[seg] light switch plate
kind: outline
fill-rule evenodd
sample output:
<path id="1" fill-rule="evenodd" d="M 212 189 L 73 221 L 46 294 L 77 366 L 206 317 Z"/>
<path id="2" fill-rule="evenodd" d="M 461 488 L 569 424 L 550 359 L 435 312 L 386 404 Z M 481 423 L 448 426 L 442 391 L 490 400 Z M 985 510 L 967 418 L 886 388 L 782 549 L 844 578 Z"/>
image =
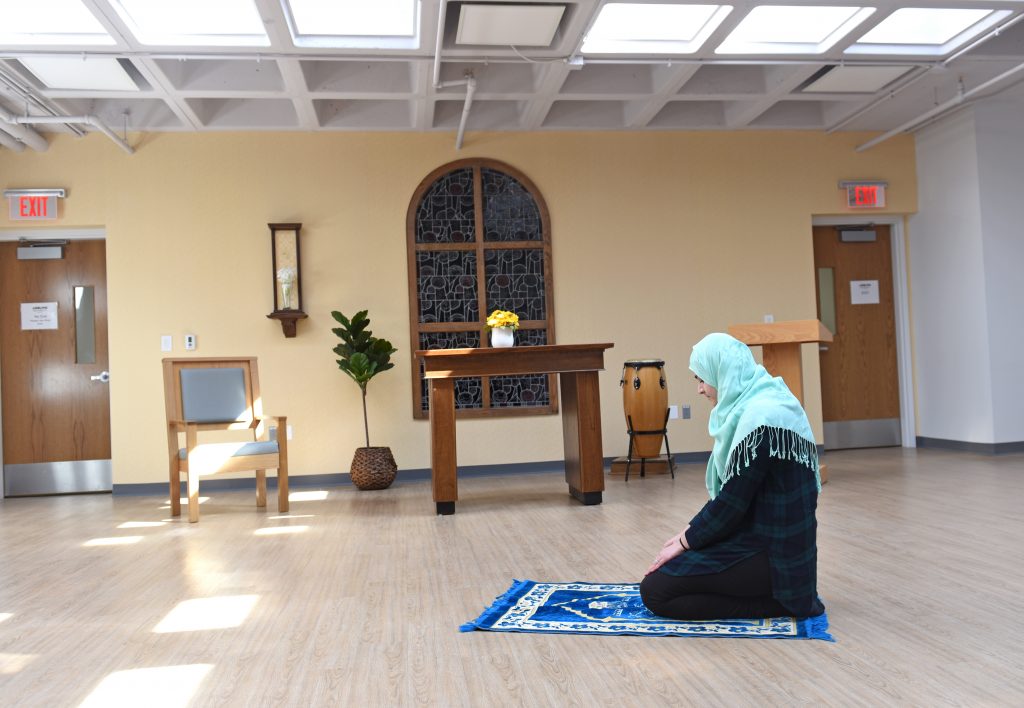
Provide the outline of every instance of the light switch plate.
<path id="1" fill-rule="evenodd" d="M 192 351 L 196 349 L 196 336 L 192 334 L 186 334 L 184 340 L 184 348 L 188 351 Z"/>
<path id="2" fill-rule="evenodd" d="M 172 335 L 161 335 L 161 352 L 172 352 Z"/>

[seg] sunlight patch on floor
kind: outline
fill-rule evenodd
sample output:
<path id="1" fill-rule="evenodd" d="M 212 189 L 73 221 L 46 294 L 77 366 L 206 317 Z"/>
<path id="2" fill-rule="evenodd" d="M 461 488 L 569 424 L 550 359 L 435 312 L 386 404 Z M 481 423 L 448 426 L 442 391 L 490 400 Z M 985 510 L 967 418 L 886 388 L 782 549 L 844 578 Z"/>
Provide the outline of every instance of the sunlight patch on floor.
<path id="1" fill-rule="evenodd" d="M 270 516 L 266 520 L 285 520 L 294 519 L 309 518 L 313 518 L 317 515 L 311 514 L 304 514 L 300 515 L 296 514 L 289 514 L 285 515 Z"/>
<path id="2" fill-rule="evenodd" d="M 119 537 L 94 538 L 81 544 L 86 547 L 105 546 L 131 545 L 140 542 L 144 538 L 141 536 L 123 536 Z"/>
<path id="3" fill-rule="evenodd" d="M 155 633 L 168 633 L 232 628 L 240 626 L 248 616 L 258 600 L 258 595 L 236 595 L 193 599 L 180 602 L 175 608 L 168 613 L 154 629 Z"/>
<path id="4" fill-rule="evenodd" d="M 289 492 L 289 500 L 294 502 L 301 501 L 319 501 L 326 500 L 330 493 L 326 490 L 318 490 L 314 491 Z"/>
<path id="5" fill-rule="evenodd" d="M 26 665 L 38 656 L 33 654 L 22 654 L 0 653 L 0 675 L 10 675 L 22 670 Z"/>
<path id="6" fill-rule="evenodd" d="M 13 616 L 13 613 L 0 613 L 0 622 L 2 622 L 9 618 Z"/>
<path id="7" fill-rule="evenodd" d="M 167 522 L 161 521 L 127 521 L 116 527 L 120 529 L 143 528 L 158 527 L 166 525 Z"/>
<path id="8" fill-rule="evenodd" d="M 260 536 L 279 535 L 293 534 L 302 533 L 308 530 L 310 526 L 302 525 L 298 525 L 294 526 L 282 526 L 261 528 L 254 531 L 254 535 Z"/>
<path id="9" fill-rule="evenodd" d="M 78 708 L 104 708 L 145 706 L 149 708 L 184 708 L 189 705 L 202 680 L 215 665 L 209 664 L 186 665 L 133 669 L 114 672 L 106 676 Z"/>

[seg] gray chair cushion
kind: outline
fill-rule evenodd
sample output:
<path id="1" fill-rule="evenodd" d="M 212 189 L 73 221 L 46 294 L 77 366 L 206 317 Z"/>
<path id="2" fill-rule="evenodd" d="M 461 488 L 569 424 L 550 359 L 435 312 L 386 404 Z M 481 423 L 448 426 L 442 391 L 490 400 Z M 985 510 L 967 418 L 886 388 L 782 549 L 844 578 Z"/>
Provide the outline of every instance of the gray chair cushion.
<path id="1" fill-rule="evenodd" d="M 224 423 L 246 419 L 248 409 L 245 390 L 244 372 L 242 368 L 185 368 L 180 371 L 182 396 L 183 416 L 186 421 L 201 423 Z"/>
<path id="2" fill-rule="evenodd" d="M 241 457 L 254 455 L 277 454 L 279 450 L 277 440 L 263 441 L 239 443 L 220 443 L 199 445 L 198 447 L 209 450 L 214 449 L 222 451 L 224 457 Z M 187 448 L 179 448 L 179 458 L 184 461 L 187 457 Z M 232 445 L 237 449 L 231 450 Z"/>

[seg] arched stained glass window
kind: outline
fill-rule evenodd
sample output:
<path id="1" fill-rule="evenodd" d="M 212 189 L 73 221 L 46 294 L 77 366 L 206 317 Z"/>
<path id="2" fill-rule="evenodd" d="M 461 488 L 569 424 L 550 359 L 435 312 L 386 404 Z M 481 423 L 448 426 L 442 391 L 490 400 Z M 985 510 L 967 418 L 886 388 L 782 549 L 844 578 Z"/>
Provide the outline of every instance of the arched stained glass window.
<path id="1" fill-rule="evenodd" d="M 495 308 L 518 313 L 521 327 L 516 331 L 516 347 L 555 344 L 551 270 L 550 222 L 544 201 L 529 179 L 510 166 L 493 160 L 469 159 L 446 164 L 427 175 L 412 197 L 407 216 L 411 340 L 415 349 L 488 347 L 485 320 Z M 557 413 L 557 396 L 555 375 L 524 375 L 456 379 L 455 384 L 456 410 L 459 417 Z M 413 416 L 423 419 L 429 415 L 428 387 L 419 361 L 413 358 Z"/>

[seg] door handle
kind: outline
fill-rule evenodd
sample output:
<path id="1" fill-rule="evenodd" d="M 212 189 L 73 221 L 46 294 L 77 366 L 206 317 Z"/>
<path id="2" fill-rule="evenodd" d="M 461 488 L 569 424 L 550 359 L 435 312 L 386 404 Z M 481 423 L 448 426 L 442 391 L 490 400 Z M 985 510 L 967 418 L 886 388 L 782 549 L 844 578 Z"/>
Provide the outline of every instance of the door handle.
<path id="1" fill-rule="evenodd" d="M 826 345 L 819 345 L 819 351 L 824 352 L 825 352 L 829 351 L 829 347 Z"/>
<path id="2" fill-rule="evenodd" d="M 103 371 L 97 375 L 93 375 L 89 378 L 93 381 L 99 381 L 103 383 L 108 383 L 110 379 L 110 375 L 109 371 Z"/>

